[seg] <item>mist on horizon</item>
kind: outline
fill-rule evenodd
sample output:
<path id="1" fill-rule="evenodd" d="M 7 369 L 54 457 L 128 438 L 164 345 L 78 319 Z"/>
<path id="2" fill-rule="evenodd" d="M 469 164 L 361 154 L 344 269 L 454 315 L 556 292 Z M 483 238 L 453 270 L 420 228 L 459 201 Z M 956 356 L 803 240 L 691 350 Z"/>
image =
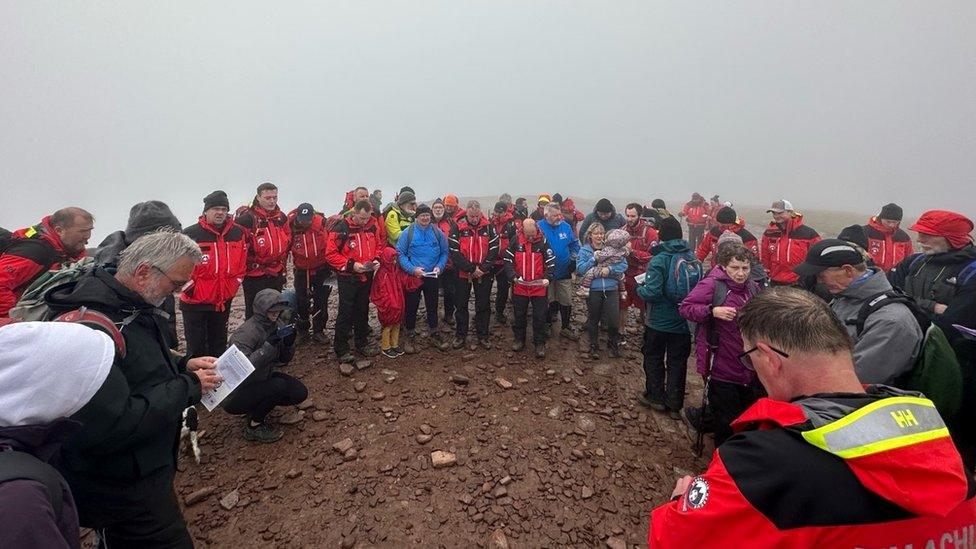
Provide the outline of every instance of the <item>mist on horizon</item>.
<path id="1" fill-rule="evenodd" d="M 338 210 L 344 192 L 358 185 L 382 189 L 388 201 L 402 185 L 414 186 L 421 201 L 445 194 L 492 196 L 505 192 L 533 199 L 541 191 L 590 198 L 603 196 L 684 199 L 693 191 L 759 207 L 785 196 L 799 208 L 871 213 L 892 200 L 911 213 L 938 207 L 976 216 L 976 194 L 971 191 L 976 170 L 976 2 L 764 2 L 721 4 L 549 1 L 447 2 L 407 1 L 299 4 L 166 2 L 74 4 L 9 1 L 0 6 L 5 31 L 0 34 L 0 179 L 8 197 L 0 207 L 0 226 L 11 229 L 29 225 L 59 207 L 77 204 L 97 217 L 92 244 L 124 225 L 131 204 L 152 198 L 168 202 L 186 226 L 194 222 L 209 191 L 225 189 L 234 206 L 248 202 L 261 181 L 278 183 L 283 210 L 307 201 L 329 214 Z"/>

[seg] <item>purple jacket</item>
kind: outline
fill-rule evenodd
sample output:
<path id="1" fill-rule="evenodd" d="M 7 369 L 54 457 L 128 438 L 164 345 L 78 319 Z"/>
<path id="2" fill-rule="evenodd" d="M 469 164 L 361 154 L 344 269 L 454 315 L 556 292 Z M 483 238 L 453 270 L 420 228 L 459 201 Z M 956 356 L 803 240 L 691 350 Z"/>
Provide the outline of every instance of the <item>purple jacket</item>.
<path id="1" fill-rule="evenodd" d="M 56 521 L 50 500 L 42 483 L 31 480 L 12 480 L 0 484 L 0 547 L 37 548 L 80 548 L 78 515 L 70 490 L 62 478 L 63 496 L 61 519 Z M 0 451 L 11 449 L 31 454 L 48 464 L 54 459 L 63 440 L 77 430 L 77 423 L 67 420 L 59 420 L 47 425 L 0 427 Z"/>
<path id="2" fill-rule="evenodd" d="M 712 319 L 710 309 L 715 289 L 715 280 L 723 280 L 728 288 L 728 294 L 724 301 L 723 306 L 733 307 L 739 311 L 752 296 L 759 291 L 759 287 L 756 282 L 737 283 L 730 278 L 721 267 L 715 267 L 708 275 L 697 284 L 679 306 L 680 315 L 690 321 L 697 323 L 696 340 L 696 370 L 704 377 L 707 372 L 707 343 Z M 736 357 L 743 352 L 742 339 L 736 321 L 713 320 L 718 336 L 718 349 L 712 365 L 712 379 L 744 385 L 750 384 L 754 379 L 755 374 L 744 367 Z"/>

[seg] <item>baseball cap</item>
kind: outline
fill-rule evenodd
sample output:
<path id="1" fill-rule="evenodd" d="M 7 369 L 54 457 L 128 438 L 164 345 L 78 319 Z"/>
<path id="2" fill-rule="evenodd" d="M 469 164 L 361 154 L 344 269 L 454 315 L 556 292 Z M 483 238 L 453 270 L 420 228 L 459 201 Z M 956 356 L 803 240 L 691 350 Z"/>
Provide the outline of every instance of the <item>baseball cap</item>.
<path id="1" fill-rule="evenodd" d="M 808 251 L 804 262 L 793 269 L 794 272 L 802 276 L 816 275 L 828 268 L 846 265 L 857 265 L 865 262 L 864 256 L 850 243 L 839 239 L 824 239 L 813 245 Z"/>
<path id="2" fill-rule="evenodd" d="M 782 213 L 786 211 L 792 211 L 795 209 L 789 201 L 785 199 L 774 201 L 771 206 L 767 211 L 767 213 Z"/>
<path id="3" fill-rule="evenodd" d="M 304 225 L 311 223 L 314 215 L 314 209 L 310 203 L 304 203 L 299 205 L 297 209 L 296 220 L 299 224 Z"/>

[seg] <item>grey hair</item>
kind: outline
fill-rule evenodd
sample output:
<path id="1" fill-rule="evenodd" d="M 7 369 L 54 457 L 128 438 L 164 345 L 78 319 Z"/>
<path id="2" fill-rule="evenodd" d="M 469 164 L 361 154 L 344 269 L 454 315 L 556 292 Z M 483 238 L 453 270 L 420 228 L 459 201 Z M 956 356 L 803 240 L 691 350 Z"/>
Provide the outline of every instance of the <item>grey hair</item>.
<path id="1" fill-rule="evenodd" d="M 561 208 L 559 203 L 551 202 L 550 202 L 546 205 L 546 209 L 548 210 L 550 209 L 557 213 L 561 214 L 562 212 Z"/>
<path id="2" fill-rule="evenodd" d="M 197 243 L 184 234 L 165 228 L 158 231 L 146 234 L 137 239 L 121 253 L 118 271 L 121 275 L 129 276 L 133 275 L 139 266 L 145 264 L 167 273 L 182 257 L 189 257 L 195 264 L 202 260 L 202 253 Z"/>
<path id="3" fill-rule="evenodd" d="M 466 205 L 467 208 L 476 207 L 480 208 L 481 206 L 480 202 L 477 200 L 469 200 Z"/>

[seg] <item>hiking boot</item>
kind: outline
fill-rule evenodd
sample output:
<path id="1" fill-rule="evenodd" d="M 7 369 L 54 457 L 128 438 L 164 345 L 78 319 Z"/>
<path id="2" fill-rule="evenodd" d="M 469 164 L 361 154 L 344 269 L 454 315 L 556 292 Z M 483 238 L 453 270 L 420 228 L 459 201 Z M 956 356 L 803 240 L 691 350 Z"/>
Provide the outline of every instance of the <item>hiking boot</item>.
<path id="1" fill-rule="evenodd" d="M 546 345 L 547 344 L 543 343 L 535 346 L 535 354 L 536 358 L 545 358 L 546 354 Z"/>
<path id="2" fill-rule="evenodd" d="M 522 351 L 525 347 L 525 342 L 522 340 L 515 340 L 514 342 L 513 340 L 512 348 L 511 348 L 513 352 L 518 352 Z"/>
<path id="3" fill-rule="evenodd" d="M 567 327 L 563 327 L 559 333 L 559 337 L 562 339 L 567 339 L 573 341 L 578 341 L 579 337 L 571 328 Z"/>
<path id="4" fill-rule="evenodd" d="M 347 352 L 347 353 L 339 357 L 339 362 L 341 363 L 352 364 L 356 361 L 355 356 L 351 353 Z"/>
<path id="5" fill-rule="evenodd" d="M 370 357 L 374 357 L 380 354 L 380 350 L 377 346 L 373 345 L 368 345 L 361 349 L 357 349 L 359 353 L 368 358 Z"/>
<path id="6" fill-rule="evenodd" d="M 464 338 L 456 337 L 455 337 L 452 343 L 452 348 L 456 350 L 463 348 L 465 344 Z"/>
<path id="7" fill-rule="evenodd" d="M 638 393 L 637 398 L 638 402 L 642 405 L 646 407 L 650 408 L 656 411 L 663 412 L 666 410 L 666 406 L 661 402 L 655 401 L 646 396 L 644 393 Z"/>
<path id="8" fill-rule="evenodd" d="M 439 332 L 435 331 L 430 338 L 431 341 L 438 350 L 444 351 L 448 349 L 449 344 L 443 337 Z"/>
<path id="9" fill-rule="evenodd" d="M 265 421 L 257 426 L 252 427 L 249 420 L 243 430 L 244 438 L 249 441 L 263 443 L 272 443 L 282 439 L 283 433 L 270 427 Z"/>
<path id="10" fill-rule="evenodd" d="M 398 356 L 399 356 L 396 350 L 396 349 L 391 347 L 391 348 L 386 349 L 382 350 L 381 354 L 385 357 L 389 358 L 394 359 Z"/>
<path id="11" fill-rule="evenodd" d="M 311 341 L 316 344 L 327 345 L 330 343 L 329 339 L 324 332 L 316 332 L 311 335 Z"/>
<path id="12" fill-rule="evenodd" d="M 491 348 L 491 344 L 488 338 L 486 337 L 481 337 L 478 341 L 479 345 L 486 350 L 490 350 Z"/>

